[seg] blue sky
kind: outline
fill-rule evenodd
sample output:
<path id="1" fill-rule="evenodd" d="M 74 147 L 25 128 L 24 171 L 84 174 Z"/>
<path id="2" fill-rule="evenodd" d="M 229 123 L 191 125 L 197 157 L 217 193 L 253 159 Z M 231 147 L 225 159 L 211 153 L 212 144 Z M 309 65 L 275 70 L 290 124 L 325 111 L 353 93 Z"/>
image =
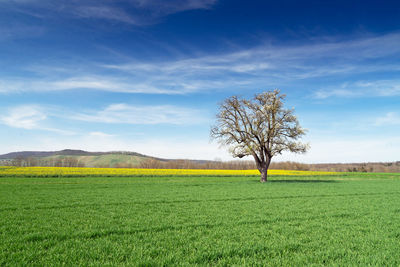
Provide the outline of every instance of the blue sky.
<path id="1" fill-rule="evenodd" d="M 214 159 L 232 160 L 225 148 L 220 148 L 217 142 L 210 142 L 209 131 L 217 111 L 217 104 L 230 95 L 250 97 L 257 93 L 278 88 L 287 95 L 286 104 L 288 108 L 294 107 L 302 126 L 309 130 L 303 141 L 310 142 L 311 150 L 305 155 L 284 154 L 274 160 L 293 160 L 303 162 L 338 162 L 399 161 L 400 140 L 400 5 L 394 1 L 292 1 L 158 0 L 67 0 L 0 0 L 0 153 L 25 150 L 38 150 L 81 149 L 92 151 L 134 151 L 150 155 L 169 158 Z"/>

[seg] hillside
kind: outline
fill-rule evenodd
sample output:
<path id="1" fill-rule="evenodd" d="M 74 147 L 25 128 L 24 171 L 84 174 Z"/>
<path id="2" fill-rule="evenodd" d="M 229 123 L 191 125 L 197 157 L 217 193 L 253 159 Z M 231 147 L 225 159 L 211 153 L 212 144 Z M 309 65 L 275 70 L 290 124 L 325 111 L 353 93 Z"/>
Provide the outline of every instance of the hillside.
<path id="1" fill-rule="evenodd" d="M 0 155 L 0 165 L 27 166 L 47 166 L 70 167 L 126 167 L 130 168 L 134 167 L 155 168 L 211 168 L 209 164 L 220 164 L 220 162 L 204 160 L 195 160 L 167 159 L 154 157 L 134 152 L 121 151 L 101 152 L 91 152 L 80 150 L 65 149 L 60 151 L 30 151 L 14 152 L 2 155 Z M 218 166 L 214 166 L 214 168 L 218 168 Z"/>
<path id="2" fill-rule="evenodd" d="M 67 150 L 55 151 L 30 151 L 14 152 L 2 155 L 0 155 L 0 165 L 43 166 L 73 166 L 96 167 L 138 167 L 141 162 L 152 159 L 161 162 L 166 160 L 149 156 L 134 152 L 91 152 L 80 150 L 75 150 L 65 149 Z"/>
<path id="3" fill-rule="evenodd" d="M 138 156 L 122 154 L 104 154 L 100 155 L 78 155 L 74 156 L 68 155 L 55 155 L 47 157 L 44 157 L 40 160 L 47 162 L 59 162 L 69 158 L 77 159 L 76 160 L 81 166 L 88 167 L 139 167 L 140 163 L 148 159 L 150 157 L 142 156 Z"/>
<path id="4" fill-rule="evenodd" d="M 14 159 L 18 157 L 39 157 L 62 156 L 98 156 L 114 154 L 129 155 L 141 157 L 153 158 L 154 157 L 147 156 L 139 153 L 133 152 L 118 151 L 104 152 L 90 152 L 81 150 L 63 149 L 65 150 L 57 151 L 29 151 L 13 152 L 1 155 L 0 154 L 0 159 Z"/>

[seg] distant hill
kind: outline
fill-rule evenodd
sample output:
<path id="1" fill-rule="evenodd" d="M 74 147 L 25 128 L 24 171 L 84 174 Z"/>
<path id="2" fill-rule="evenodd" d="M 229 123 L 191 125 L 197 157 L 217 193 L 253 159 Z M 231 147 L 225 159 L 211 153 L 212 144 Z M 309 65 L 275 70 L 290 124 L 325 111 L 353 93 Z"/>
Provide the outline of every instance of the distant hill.
<path id="1" fill-rule="evenodd" d="M 152 158 L 154 157 L 147 156 L 139 153 L 133 152 L 116 151 L 108 152 L 91 152 L 80 150 L 64 149 L 66 150 L 56 151 L 28 151 L 14 152 L 6 154 L 0 155 L 0 159 L 14 159 L 18 157 L 40 157 L 63 156 L 98 156 L 114 154 L 128 155 L 148 158 Z"/>
<path id="2" fill-rule="evenodd" d="M 50 166 L 61 165 L 67 165 L 91 167 L 138 167 L 143 161 L 151 159 L 162 162 L 169 161 L 166 159 L 158 158 L 149 156 L 134 152 L 117 151 L 105 152 L 91 152 L 80 150 L 65 149 L 60 151 L 28 151 L 14 152 L 2 155 L 0 155 L 0 165 L 8 165 L 7 163 L 18 160 L 27 160 L 29 161 L 28 165 Z"/>
<path id="3" fill-rule="evenodd" d="M 81 167 L 130 167 L 165 168 L 204 168 L 206 164 L 218 163 L 213 161 L 203 160 L 166 159 L 149 156 L 135 152 L 123 151 L 97 152 L 91 152 L 80 150 L 65 149 L 60 151 L 28 151 L 14 152 L 2 155 L 0 155 L 0 165 L 29 166 L 48 166 Z"/>

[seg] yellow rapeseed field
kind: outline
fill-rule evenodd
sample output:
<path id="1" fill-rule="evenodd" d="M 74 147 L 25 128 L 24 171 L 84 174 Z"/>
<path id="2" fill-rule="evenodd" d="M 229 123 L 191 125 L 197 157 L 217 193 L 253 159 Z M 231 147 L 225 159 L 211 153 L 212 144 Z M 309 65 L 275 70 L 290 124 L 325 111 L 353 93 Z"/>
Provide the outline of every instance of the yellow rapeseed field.
<path id="1" fill-rule="evenodd" d="M 259 176 L 260 174 L 258 170 L 220 170 L 198 169 L 150 169 L 128 168 L 90 168 L 68 167 L 0 167 L 0 177 L 82 177 L 86 176 L 107 177 L 117 176 L 122 177 L 165 176 Z M 277 170 L 269 170 L 268 175 L 298 176 L 323 175 L 331 175 L 338 174 L 335 172 L 325 172 L 303 171 Z"/>

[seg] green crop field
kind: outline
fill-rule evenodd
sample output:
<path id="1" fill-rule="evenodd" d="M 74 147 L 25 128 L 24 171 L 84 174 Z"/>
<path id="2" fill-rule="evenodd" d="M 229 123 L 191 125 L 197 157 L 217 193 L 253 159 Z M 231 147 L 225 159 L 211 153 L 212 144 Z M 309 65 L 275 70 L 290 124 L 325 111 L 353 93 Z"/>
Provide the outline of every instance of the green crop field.
<path id="1" fill-rule="evenodd" d="M 189 177 L 61 178 L 0 178 L 0 265 L 33 265 L 37 266 L 76 265 L 152 265 L 281 265 L 290 266 L 335 265 L 339 266 L 360 265 L 400 266 L 400 174 L 347 174 L 337 176 L 301 177 L 272 177 L 270 182 L 260 184 L 257 177 Z"/>

